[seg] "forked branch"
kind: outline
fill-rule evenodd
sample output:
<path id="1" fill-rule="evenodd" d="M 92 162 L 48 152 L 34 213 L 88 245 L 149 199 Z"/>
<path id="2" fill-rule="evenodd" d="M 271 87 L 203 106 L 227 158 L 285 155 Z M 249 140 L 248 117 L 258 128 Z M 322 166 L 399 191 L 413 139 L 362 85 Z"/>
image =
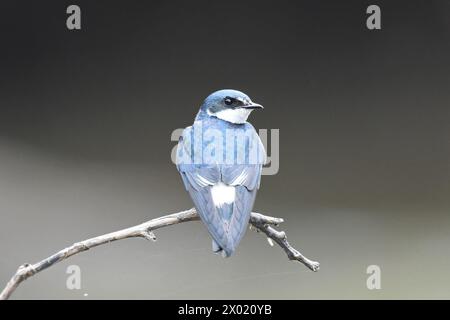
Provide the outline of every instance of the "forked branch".
<path id="1" fill-rule="evenodd" d="M 21 282 L 38 273 L 69 257 L 97 246 L 126 238 L 141 237 L 149 240 L 156 241 L 156 237 L 153 231 L 160 228 L 184 222 L 200 220 L 195 208 L 188 210 L 156 218 L 135 226 L 92 238 L 76 243 L 59 251 L 47 258 L 34 264 L 25 264 L 21 265 L 0 294 L 0 300 L 5 300 L 9 298 Z M 259 231 L 263 232 L 268 238 L 269 242 L 274 241 L 285 251 L 289 259 L 299 261 L 313 271 L 319 270 L 319 263 L 310 260 L 305 257 L 288 243 L 285 232 L 276 230 L 272 227 L 280 225 L 284 219 L 274 217 L 266 216 L 252 211 L 250 221 L 251 225 Z"/>

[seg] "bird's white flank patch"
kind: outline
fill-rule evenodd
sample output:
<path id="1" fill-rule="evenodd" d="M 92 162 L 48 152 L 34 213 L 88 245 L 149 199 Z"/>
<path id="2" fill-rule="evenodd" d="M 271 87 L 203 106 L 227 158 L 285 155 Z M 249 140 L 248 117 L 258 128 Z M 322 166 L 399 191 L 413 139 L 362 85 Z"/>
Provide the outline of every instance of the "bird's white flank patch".
<path id="1" fill-rule="evenodd" d="M 212 187 L 211 192 L 213 203 L 218 207 L 222 206 L 224 204 L 229 204 L 234 202 L 235 198 L 235 188 L 232 186 L 225 185 L 224 183 L 220 182 L 218 183 Z"/>
<path id="2" fill-rule="evenodd" d="M 238 124 L 242 124 L 246 122 L 252 110 L 253 109 L 238 108 L 234 109 L 227 109 L 219 111 L 211 115 L 215 116 L 220 119 L 233 123 Z"/>

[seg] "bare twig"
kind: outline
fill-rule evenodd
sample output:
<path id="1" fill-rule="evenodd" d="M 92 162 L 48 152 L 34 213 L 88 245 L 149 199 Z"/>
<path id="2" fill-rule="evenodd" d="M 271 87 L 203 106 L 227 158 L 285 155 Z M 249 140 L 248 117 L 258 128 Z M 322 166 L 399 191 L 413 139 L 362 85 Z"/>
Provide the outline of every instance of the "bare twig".
<path id="1" fill-rule="evenodd" d="M 277 226 L 279 223 L 283 222 L 283 219 L 279 218 L 268 217 L 258 213 L 252 213 L 251 218 L 251 224 L 259 230 L 265 233 L 270 241 L 268 242 L 272 245 L 271 240 L 275 241 L 281 248 L 283 248 L 287 255 L 290 260 L 294 260 L 302 263 L 306 266 L 313 271 L 318 271 L 320 266 L 319 262 L 312 261 L 304 256 L 297 250 L 290 245 L 287 240 L 287 237 L 284 231 L 278 231 L 274 229 L 271 225 Z"/>
<path id="2" fill-rule="evenodd" d="M 19 267 L 17 271 L 0 294 L 0 300 L 7 300 L 19 285 L 22 282 L 30 277 L 71 256 L 97 246 L 119 240 L 128 238 L 139 237 L 154 241 L 157 239 L 152 230 L 184 222 L 199 220 L 199 216 L 194 208 L 188 210 L 156 218 L 135 226 L 92 238 L 76 243 L 60 251 L 45 259 L 34 264 L 24 264 Z M 252 212 L 250 222 L 256 229 L 266 234 L 268 238 L 276 242 L 287 253 L 289 260 L 296 260 L 302 263 L 313 271 L 319 270 L 319 263 L 310 260 L 305 257 L 288 243 L 284 232 L 275 230 L 272 226 L 276 226 L 281 223 L 284 219 L 267 216 L 257 213 Z"/>

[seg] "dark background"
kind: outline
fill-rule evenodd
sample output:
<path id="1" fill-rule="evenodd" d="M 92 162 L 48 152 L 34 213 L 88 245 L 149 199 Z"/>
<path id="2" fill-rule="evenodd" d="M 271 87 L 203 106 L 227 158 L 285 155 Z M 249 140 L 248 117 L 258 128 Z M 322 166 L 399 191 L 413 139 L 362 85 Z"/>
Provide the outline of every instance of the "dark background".
<path id="1" fill-rule="evenodd" d="M 74 242 L 193 206 L 170 159 L 172 130 L 190 125 L 203 99 L 214 90 L 225 88 L 240 89 L 265 106 L 265 111 L 252 114 L 250 121 L 258 128 L 280 128 L 280 172 L 274 176 L 264 176 L 254 210 L 284 218 L 289 241 L 307 256 L 321 262 L 321 270 L 314 274 L 301 265 L 288 261 L 280 248 L 270 248 L 263 236 L 248 231 L 235 256 L 226 260 L 210 253 L 210 238 L 201 223 L 190 223 L 160 230 L 156 244 L 137 239 L 122 241 L 78 255 L 25 282 L 17 291 L 14 298 L 104 299 L 109 298 L 210 298 L 449 298 L 450 238 L 450 141 L 450 62 L 450 1 L 199 1 L 3 1 L 0 5 L 0 279 L 4 284 L 20 264 L 41 259 Z M 69 31 L 66 27 L 66 7 L 72 3 L 82 7 L 82 31 Z M 372 3 L 381 6 L 382 30 L 371 31 L 366 28 L 366 7 Z M 82 269 L 82 290 L 66 290 L 66 268 L 75 263 Z M 366 267 L 373 264 L 381 266 L 382 289 L 371 291 L 366 288 Z"/>

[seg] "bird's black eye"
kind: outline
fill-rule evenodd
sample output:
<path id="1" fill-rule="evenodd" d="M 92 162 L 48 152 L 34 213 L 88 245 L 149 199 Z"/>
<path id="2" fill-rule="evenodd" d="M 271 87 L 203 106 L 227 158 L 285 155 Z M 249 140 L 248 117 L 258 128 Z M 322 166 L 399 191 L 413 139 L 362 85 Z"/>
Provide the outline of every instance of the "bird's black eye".
<path id="1" fill-rule="evenodd" d="M 233 103 L 233 99 L 230 97 L 225 97 L 224 101 L 226 105 L 231 105 Z"/>

